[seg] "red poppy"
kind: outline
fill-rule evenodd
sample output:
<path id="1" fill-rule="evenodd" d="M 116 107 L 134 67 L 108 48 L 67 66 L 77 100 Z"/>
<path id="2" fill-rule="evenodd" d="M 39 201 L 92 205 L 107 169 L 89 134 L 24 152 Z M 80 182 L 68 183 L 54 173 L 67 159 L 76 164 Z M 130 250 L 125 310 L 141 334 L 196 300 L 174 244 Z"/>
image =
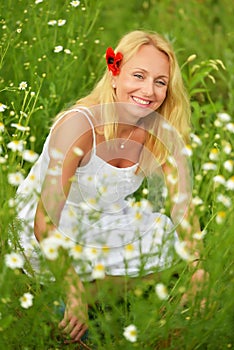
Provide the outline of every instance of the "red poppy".
<path id="1" fill-rule="evenodd" d="M 117 52 L 117 54 L 115 54 L 113 49 L 110 46 L 106 51 L 106 60 L 108 67 L 109 70 L 112 71 L 113 75 L 115 76 L 119 74 L 120 73 L 120 69 L 119 67 L 122 60 L 123 56 L 120 52 Z"/>

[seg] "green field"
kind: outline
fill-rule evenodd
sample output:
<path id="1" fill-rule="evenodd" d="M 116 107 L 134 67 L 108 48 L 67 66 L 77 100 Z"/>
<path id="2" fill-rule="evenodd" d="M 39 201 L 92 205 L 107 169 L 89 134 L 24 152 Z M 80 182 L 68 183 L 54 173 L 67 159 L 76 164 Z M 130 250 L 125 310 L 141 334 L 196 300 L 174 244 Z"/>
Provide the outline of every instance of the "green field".
<path id="1" fill-rule="evenodd" d="M 234 348 L 234 212 L 233 208 L 234 180 L 234 38 L 233 20 L 234 16 L 234 3 L 226 0 L 193 0 L 189 1 L 171 0 L 128 1 L 118 0 L 113 2 L 88 0 L 75 1 L 49 0 L 5 0 L 0 2 L 0 202 L 0 349 L 13 350 L 78 349 L 78 344 L 64 345 L 58 330 L 59 315 L 54 311 L 62 296 L 61 290 L 49 278 L 42 283 L 38 277 L 23 274 L 20 268 L 10 268 L 6 262 L 6 256 L 16 251 L 23 255 L 18 242 L 19 225 L 16 220 L 17 206 L 14 199 L 17 186 L 32 166 L 33 158 L 27 159 L 21 148 L 30 151 L 31 156 L 40 153 L 51 124 L 56 114 L 90 91 L 106 69 L 104 56 L 107 46 L 115 47 L 120 37 L 129 31 L 136 29 L 157 31 L 171 41 L 176 52 L 186 86 L 190 94 L 192 112 L 191 159 L 193 166 L 193 203 L 204 234 L 199 266 L 205 268 L 209 276 L 196 295 L 182 305 L 181 298 L 184 292 L 191 293 L 190 281 L 194 270 L 187 261 L 177 258 L 173 268 L 161 272 L 153 282 L 149 283 L 139 279 L 134 290 L 124 292 L 121 300 L 103 290 L 99 290 L 100 305 L 95 312 L 96 316 L 90 323 L 90 338 L 87 342 L 92 349 L 104 350 L 157 349 L 221 350 Z M 137 328 L 136 341 L 131 342 L 123 335 L 124 328 L 132 324 Z M 159 281 L 167 288 L 168 298 L 162 301 L 155 291 L 155 286 Z M 32 306 L 24 308 L 20 299 L 25 292 L 33 295 Z M 144 197 L 144 192 L 137 192 L 138 200 Z M 63 278 L 62 273 L 55 276 L 58 280 Z"/>

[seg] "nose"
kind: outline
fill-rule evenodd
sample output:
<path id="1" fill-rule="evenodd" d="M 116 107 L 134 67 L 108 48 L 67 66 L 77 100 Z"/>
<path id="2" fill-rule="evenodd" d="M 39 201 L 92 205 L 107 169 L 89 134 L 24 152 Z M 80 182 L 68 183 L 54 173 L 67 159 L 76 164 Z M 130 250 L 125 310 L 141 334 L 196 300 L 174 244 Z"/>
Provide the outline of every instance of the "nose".
<path id="1" fill-rule="evenodd" d="M 142 88 L 142 92 L 145 97 L 149 97 L 153 95 L 154 93 L 154 85 L 153 81 L 150 80 L 152 79 L 146 79 L 144 82 L 144 84 Z"/>

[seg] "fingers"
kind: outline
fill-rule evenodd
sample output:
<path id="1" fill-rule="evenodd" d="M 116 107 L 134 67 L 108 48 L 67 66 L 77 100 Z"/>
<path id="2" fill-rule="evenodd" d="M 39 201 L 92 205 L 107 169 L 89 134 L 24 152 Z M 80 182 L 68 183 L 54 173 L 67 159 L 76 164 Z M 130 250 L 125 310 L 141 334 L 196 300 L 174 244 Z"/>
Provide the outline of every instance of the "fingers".
<path id="1" fill-rule="evenodd" d="M 77 319 L 78 318 L 74 316 L 69 319 L 67 317 L 62 320 L 59 324 L 59 328 L 62 329 L 63 329 L 63 333 L 68 334 L 71 338 L 72 340 L 77 341 L 82 337 L 88 328 L 87 325 L 81 322 Z"/>

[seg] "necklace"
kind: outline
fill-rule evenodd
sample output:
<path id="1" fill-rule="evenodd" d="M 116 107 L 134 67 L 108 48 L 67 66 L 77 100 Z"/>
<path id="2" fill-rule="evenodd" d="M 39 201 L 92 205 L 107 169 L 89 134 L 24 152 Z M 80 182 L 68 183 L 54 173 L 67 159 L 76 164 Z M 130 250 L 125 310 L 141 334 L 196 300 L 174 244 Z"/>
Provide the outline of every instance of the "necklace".
<path id="1" fill-rule="evenodd" d="M 130 140 L 130 138 L 134 132 L 135 130 L 135 128 L 133 129 L 132 130 L 126 139 L 124 139 L 124 141 L 120 143 L 120 149 L 124 149 L 125 147 L 125 143 Z"/>

